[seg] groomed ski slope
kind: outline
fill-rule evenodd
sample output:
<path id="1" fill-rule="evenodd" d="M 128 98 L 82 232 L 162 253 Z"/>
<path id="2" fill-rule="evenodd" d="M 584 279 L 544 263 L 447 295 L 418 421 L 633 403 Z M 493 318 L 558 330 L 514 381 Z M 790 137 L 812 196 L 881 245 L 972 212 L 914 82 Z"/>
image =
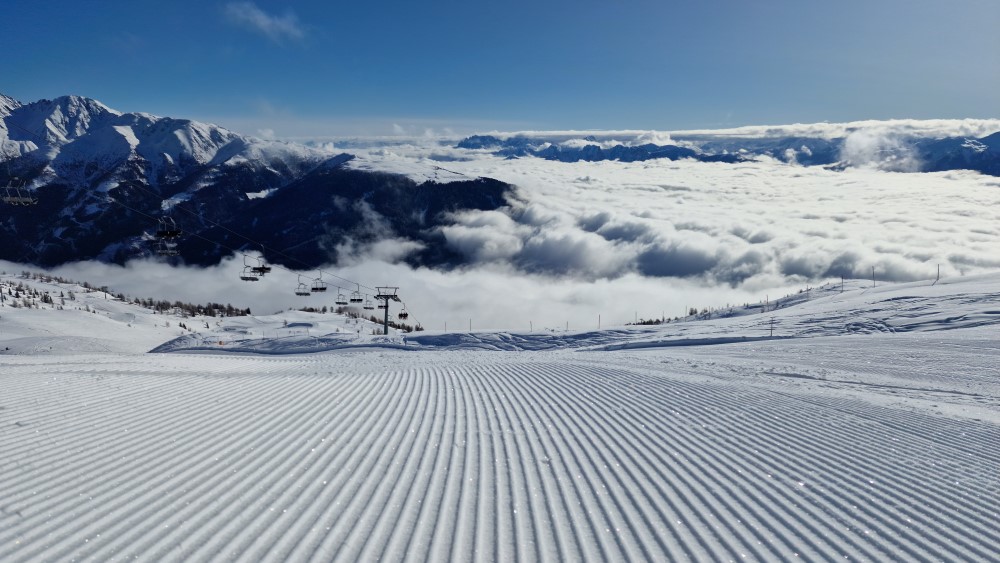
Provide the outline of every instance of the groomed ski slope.
<path id="1" fill-rule="evenodd" d="M 949 330 L 765 340 L 712 345 L 649 347 L 613 351 L 554 348 L 537 352 L 368 348 L 295 355 L 128 354 L 0 355 L 0 558 L 6 561 L 71 560 L 493 560 L 870 560 L 1000 561 L 1000 341 L 997 324 L 982 322 L 997 303 L 981 303 L 968 326 Z"/>

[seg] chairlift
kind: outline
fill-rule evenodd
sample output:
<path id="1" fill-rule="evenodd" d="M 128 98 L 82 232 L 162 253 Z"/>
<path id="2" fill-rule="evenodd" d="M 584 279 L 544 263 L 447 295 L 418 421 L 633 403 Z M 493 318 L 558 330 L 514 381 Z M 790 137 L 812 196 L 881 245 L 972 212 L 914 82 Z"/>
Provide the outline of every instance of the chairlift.
<path id="1" fill-rule="evenodd" d="M 155 233 L 156 238 L 161 239 L 174 239 L 181 236 L 182 232 L 178 227 L 172 217 L 163 217 L 158 220 L 157 229 Z"/>
<path id="2" fill-rule="evenodd" d="M 387 308 L 387 304 L 384 302 L 380 301 L 378 305 L 377 306 L 378 309 L 382 310 Z"/>
<path id="3" fill-rule="evenodd" d="M 405 308 L 404 309 L 400 311 L 397 315 L 398 318 L 403 320 L 407 319 L 409 315 Z"/>
<path id="4" fill-rule="evenodd" d="M 16 183 L 17 177 L 11 177 L 4 189 L 4 194 L 1 199 L 5 203 L 12 205 L 28 206 L 38 204 L 38 199 L 26 188 L 22 193 L 23 182 L 20 186 Z"/>
<path id="5" fill-rule="evenodd" d="M 325 292 L 327 289 L 327 284 L 321 280 L 322 271 L 319 272 L 319 277 L 313 280 L 312 287 L 312 292 Z"/>
<path id="6" fill-rule="evenodd" d="M 264 248 L 261 244 L 261 255 L 255 258 L 257 264 L 251 268 L 254 273 L 261 277 L 271 272 L 273 268 L 265 262 L 264 255 Z"/>
<path id="7" fill-rule="evenodd" d="M 311 295 L 310 287 L 302 281 L 301 275 L 298 275 L 299 282 L 295 290 L 295 294 L 299 296 L 307 296 Z"/>
<path id="8" fill-rule="evenodd" d="M 358 290 L 354 291 L 351 295 L 350 300 L 351 303 L 362 303 L 363 301 L 360 291 L 360 286 L 358 286 Z"/>
<path id="9" fill-rule="evenodd" d="M 261 277 L 271 272 L 273 268 L 265 262 L 262 255 L 261 257 L 256 257 L 255 259 L 257 263 L 255 266 L 251 266 L 251 272 Z M 245 261 L 246 266 L 246 255 L 244 255 Z"/>
<path id="10" fill-rule="evenodd" d="M 372 303 L 371 299 L 366 299 L 364 302 L 363 309 L 366 310 L 374 310 L 375 308 Z"/>
<path id="11" fill-rule="evenodd" d="M 177 249 L 175 245 L 169 244 L 163 240 L 160 240 L 157 245 L 156 253 L 161 256 L 171 257 L 180 255 Z"/>
<path id="12" fill-rule="evenodd" d="M 244 262 L 244 267 L 240 277 L 244 281 L 259 281 L 260 277 L 264 275 L 262 271 L 262 265 L 260 259 L 243 254 Z M 256 266 L 248 261 L 252 260 L 256 260 Z"/>
<path id="13" fill-rule="evenodd" d="M 348 305 L 348 300 L 346 296 L 341 292 L 341 288 L 337 287 L 338 293 L 337 297 L 334 303 L 339 306 L 343 306 Z"/>

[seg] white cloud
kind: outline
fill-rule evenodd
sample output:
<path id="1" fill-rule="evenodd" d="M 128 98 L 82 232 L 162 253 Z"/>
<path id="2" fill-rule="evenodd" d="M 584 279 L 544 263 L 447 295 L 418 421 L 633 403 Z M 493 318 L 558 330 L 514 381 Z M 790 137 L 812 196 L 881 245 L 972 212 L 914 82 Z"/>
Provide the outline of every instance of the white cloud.
<path id="1" fill-rule="evenodd" d="M 517 223 L 508 215 L 498 211 L 485 211 L 481 212 L 466 212 L 453 214 L 450 218 L 455 223 L 441 229 L 449 247 L 459 252 L 469 260 L 480 263 L 489 262 L 503 262 L 511 259 L 523 249 L 525 239 L 530 236 L 530 229 Z"/>
<path id="2" fill-rule="evenodd" d="M 669 133 L 658 131 L 649 131 L 640 134 L 634 139 L 634 144 L 639 145 L 648 144 L 650 143 L 658 145 L 668 145 L 675 144 Z"/>
<path id="3" fill-rule="evenodd" d="M 978 138 L 1000 131 L 1000 119 L 921 119 L 869 120 L 839 123 L 822 123 L 763 126 L 749 126 L 725 129 L 659 131 L 641 130 L 585 130 L 539 131 L 535 130 L 505 131 L 494 130 L 488 134 L 501 138 L 507 138 L 519 136 L 544 139 L 561 142 L 590 137 L 597 140 L 597 144 L 618 138 L 623 145 L 659 144 L 684 144 L 685 138 L 700 137 L 764 138 L 789 137 L 811 137 L 827 139 L 843 138 L 855 131 L 862 130 L 901 137 L 913 136 L 937 138 L 950 137 L 963 137 Z"/>
<path id="4" fill-rule="evenodd" d="M 660 160 L 626 163 L 612 161 L 565 163 L 527 157 L 510 160 L 470 150 L 447 164 L 452 179 L 487 176 L 516 185 L 516 198 L 507 210 L 463 213 L 445 232 L 449 243 L 475 265 L 504 265 L 527 274 L 564 276 L 579 280 L 620 279 L 631 275 L 696 281 L 711 287 L 762 288 L 768 284 L 791 285 L 842 276 L 867 278 L 873 266 L 880 278 L 901 281 L 933 277 L 939 262 L 948 276 L 988 269 L 1000 244 L 1000 196 L 995 178 L 971 172 L 897 174 L 885 171 L 915 169 L 915 160 L 893 136 L 855 132 L 845 156 L 860 166 L 842 171 L 788 165 L 774 160 L 734 164 Z M 356 150 L 360 157 L 349 165 L 372 170 L 395 170 L 421 180 L 428 177 L 419 171 L 433 165 L 425 157 L 446 148 L 402 144 L 391 151 Z"/>
<path id="5" fill-rule="evenodd" d="M 361 263 L 371 260 L 393 263 L 403 260 L 409 255 L 424 248 L 424 244 L 406 239 L 392 237 L 379 240 L 374 242 L 362 243 L 348 239 L 336 247 L 339 258 L 339 265 L 343 266 Z"/>
<path id="6" fill-rule="evenodd" d="M 887 171 L 904 172 L 918 172 L 920 168 L 920 161 L 911 146 L 904 142 L 896 135 L 881 129 L 861 129 L 849 133 L 844 140 L 840 154 L 840 160 L 851 166 L 874 168 Z"/>
<path id="7" fill-rule="evenodd" d="M 688 130 L 671 132 L 675 136 L 700 136 L 758 138 L 803 136 L 830 139 L 842 138 L 856 131 L 864 131 L 875 132 L 882 135 L 909 136 L 919 136 L 936 138 L 965 136 L 978 138 L 1000 131 L 1000 119 L 933 119 L 925 120 L 907 119 L 885 120 L 870 120 L 840 123 L 822 123 L 767 126 L 748 126 L 729 129 L 711 130 Z"/>
<path id="8" fill-rule="evenodd" d="M 827 278 L 869 278 L 874 266 L 878 280 L 908 281 L 934 278 L 939 263 L 946 278 L 1000 268 L 1000 179 L 968 171 L 902 174 L 884 171 L 886 154 L 893 166 L 906 160 L 895 149 L 895 136 L 882 127 L 853 133 L 849 156 L 866 165 L 841 171 L 788 165 L 772 160 L 731 164 L 660 160 L 640 162 L 553 162 L 535 158 L 505 159 L 481 152 L 456 150 L 436 140 L 379 140 L 372 149 L 355 140 L 337 145 L 359 156 L 349 167 L 405 173 L 419 180 L 448 181 L 486 176 L 516 185 L 515 196 L 507 209 L 455 213 L 441 232 L 451 249 L 461 253 L 469 263 L 458 270 L 413 269 L 398 261 L 420 246 L 396 237 L 373 244 L 346 243 L 339 248 L 342 261 L 328 270 L 370 285 L 398 285 L 415 318 L 429 328 L 466 326 L 471 316 L 477 328 L 527 328 L 529 320 L 538 326 L 595 326 L 598 313 L 608 324 L 661 313 L 675 317 L 688 307 L 720 306 L 780 295 Z M 242 260 L 209 269 L 172 268 L 153 262 L 135 262 L 124 268 L 95 264 L 70 265 L 61 270 L 75 277 L 136 295 L 193 301 L 223 301 L 265 313 L 295 305 L 329 306 L 332 299 L 294 297 L 295 276 L 279 270 L 254 285 L 238 281 Z M 385 227 L 369 208 L 357 208 L 377 232 Z"/>
<path id="9" fill-rule="evenodd" d="M 305 37 L 305 32 L 294 13 L 290 11 L 282 16 L 271 15 L 265 12 L 251 2 L 233 2 L 226 4 L 224 11 L 228 21 L 264 35 L 276 43 L 280 43 L 286 40 L 300 40 Z"/>

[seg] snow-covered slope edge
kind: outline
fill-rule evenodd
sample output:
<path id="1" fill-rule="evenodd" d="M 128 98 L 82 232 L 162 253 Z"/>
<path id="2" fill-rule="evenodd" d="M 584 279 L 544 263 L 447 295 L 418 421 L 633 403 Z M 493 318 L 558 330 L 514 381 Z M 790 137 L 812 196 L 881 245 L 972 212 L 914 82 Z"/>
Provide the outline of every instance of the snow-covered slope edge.
<path id="1" fill-rule="evenodd" d="M 584 352 L 347 352 L 277 357 L 174 354 L 0 357 L 0 543 L 5 561 L 108 560 L 143 557 L 160 561 L 451 561 L 792 561 L 994 561 L 1000 548 L 996 524 L 999 499 L 1000 350 L 982 327 L 934 333 L 781 340 L 724 346 Z"/>
<path id="2" fill-rule="evenodd" d="M 276 353 L 310 352 L 320 349 L 318 342 L 351 344 L 357 346 L 379 343 L 388 345 L 401 340 L 394 329 L 389 336 L 374 336 L 375 329 L 381 335 L 381 328 L 364 319 L 356 319 L 334 313 L 320 314 L 293 311 L 261 316 L 226 316 L 229 306 L 223 306 L 210 314 L 191 314 L 179 308 L 169 307 L 160 312 L 132 303 L 132 298 L 87 285 L 59 281 L 44 275 L 33 277 L 10 273 L 0 275 L 0 355 L 52 355 L 109 353 L 142 354 L 167 342 L 185 342 L 189 346 L 218 352 L 233 348 L 235 343 L 261 352 L 272 350 Z"/>
<path id="3" fill-rule="evenodd" d="M 364 347 L 402 347 L 409 350 L 604 350 L 725 344 L 750 341 L 870 334 L 894 334 L 983 328 L 994 331 L 1000 324 L 1000 273 L 902 284 L 880 284 L 873 288 L 870 281 L 849 280 L 842 291 L 839 283 L 820 286 L 767 303 L 718 310 L 682 320 L 655 325 L 612 327 L 596 331 L 426 332 L 399 334 L 393 329 L 388 337 L 371 334 L 382 328 L 364 319 L 359 320 L 332 313 L 285 312 L 271 315 L 193 318 L 154 314 L 149 310 L 120 300 L 103 292 L 89 292 L 80 286 L 37 281 L 17 276 L 0 277 L 5 298 L 0 352 L 26 354 L 82 351 L 251 353 L 276 355 L 319 352 Z M 36 308 L 12 307 L 12 290 L 18 284 L 55 299 L 51 304 L 34 301 Z"/>

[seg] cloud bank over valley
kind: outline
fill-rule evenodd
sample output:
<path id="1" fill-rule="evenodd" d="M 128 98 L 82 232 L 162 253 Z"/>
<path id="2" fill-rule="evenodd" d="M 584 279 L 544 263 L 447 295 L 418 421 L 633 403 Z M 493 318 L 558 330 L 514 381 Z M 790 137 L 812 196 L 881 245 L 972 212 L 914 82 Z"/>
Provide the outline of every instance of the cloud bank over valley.
<path id="1" fill-rule="evenodd" d="M 516 185 L 515 195 L 506 209 L 455 213 L 452 226 L 441 228 L 448 244 L 474 265 L 504 265 L 529 273 L 593 280 L 635 274 L 647 277 L 696 279 L 708 285 L 757 288 L 842 277 L 870 277 L 873 266 L 879 279 L 908 282 L 933 276 L 939 263 L 945 275 L 958 275 L 998 267 L 1000 179 L 962 170 L 937 173 L 902 173 L 871 165 L 869 154 L 885 149 L 884 137 L 873 136 L 845 143 L 845 151 L 863 165 L 839 170 L 803 166 L 766 159 L 731 164 L 662 159 L 628 163 L 613 161 L 563 163 L 534 158 L 505 159 L 481 152 L 412 145 L 361 151 L 351 167 L 392 170 L 419 178 L 447 179 L 486 176 Z M 905 156 L 889 169 L 906 170 Z M 905 146 L 897 145 L 897 153 L 905 154 Z"/>
<path id="2" fill-rule="evenodd" d="M 400 173 L 418 181 L 452 182 L 486 176 L 515 186 L 511 196 L 499 209 L 453 211 L 437 223 L 441 243 L 462 257 L 461 265 L 441 268 L 415 267 L 406 258 L 426 245 L 393 231 L 392 225 L 373 219 L 385 234 L 376 242 L 347 241 L 324 269 L 368 285 L 399 285 L 416 320 L 431 329 L 491 328 L 595 327 L 600 314 L 606 326 L 644 318 L 679 316 L 690 307 L 718 307 L 760 300 L 846 277 L 887 281 L 900 282 L 933 279 L 940 264 L 942 277 L 960 276 L 1000 268 L 1000 178 L 964 170 L 917 174 L 907 138 L 885 127 L 851 129 L 839 150 L 845 166 L 802 166 L 795 160 L 763 157 L 732 163 L 660 159 L 640 161 L 558 162 L 535 157 L 505 158 L 487 150 L 456 149 L 453 141 L 433 139 L 335 142 L 317 146 L 332 154 L 345 151 L 357 156 L 345 165 L 353 169 Z M 151 260 L 131 261 L 125 268 L 94 263 L 70 264 L 56 270 L 64 275 L 103 284 L 134 295 L 188 300 L 229 302 L 265 313 L 296 306 L 332 306 L 332 297 L 294 297 L 295 277 L 284 271 L 248 285 L 237 280 L 242 258 L 207 269 L 176 268 Z M 684 138 L 677 134 L 638 132 L 631 138 L 614 132 L 627 143 L 662 142 Z M 576 132 L 560 132 L 567 146 L 578 146 Z M 962 127 L 988 133 L 988 127 L 959 122 Z"/>

